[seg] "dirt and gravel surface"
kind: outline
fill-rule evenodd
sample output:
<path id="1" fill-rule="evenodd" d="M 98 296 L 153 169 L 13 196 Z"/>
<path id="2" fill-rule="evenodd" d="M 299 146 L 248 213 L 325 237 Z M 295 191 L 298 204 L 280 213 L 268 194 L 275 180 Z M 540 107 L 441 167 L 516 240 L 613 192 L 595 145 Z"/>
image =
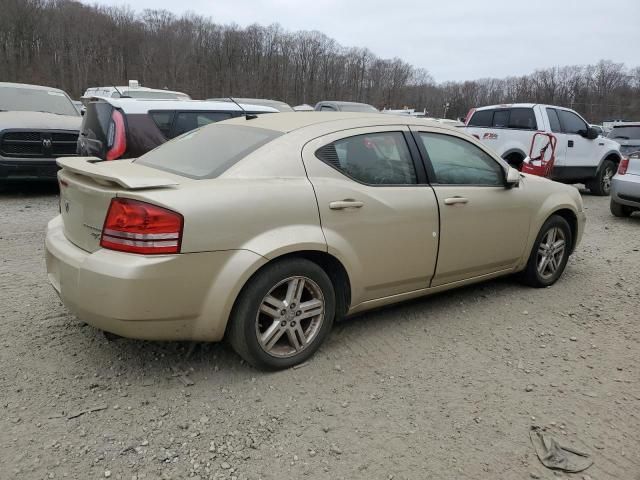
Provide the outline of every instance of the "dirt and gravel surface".
<path id="1" fill-rule="evenodd" d="M 546 290 L 533 290 L 506 278 L 370 313 L 340 323 L 319 353 L 304 367 L 266 375 L 247 366 L 225 345 L 107 340 L 100 332 L 77 321 L 65 310 L 47 281 L 43 256 L 44 226 L 59 210 L 55 186 L 18 185 L 0 193 L 0 393 L 0 478 L 145 479 L 217 478 L 234 479 L 500 479 L 555 478 L 640 480 L 640 216 L 620 220 L 609 215 L 607 199 L 585 195 L 589 227 L 559 284 Z M 539 463 L 529 441 L 530 426 L 541 425 L 563 443 L 591 453 L 595 464 L 580 475 L 554 474 Z"/>

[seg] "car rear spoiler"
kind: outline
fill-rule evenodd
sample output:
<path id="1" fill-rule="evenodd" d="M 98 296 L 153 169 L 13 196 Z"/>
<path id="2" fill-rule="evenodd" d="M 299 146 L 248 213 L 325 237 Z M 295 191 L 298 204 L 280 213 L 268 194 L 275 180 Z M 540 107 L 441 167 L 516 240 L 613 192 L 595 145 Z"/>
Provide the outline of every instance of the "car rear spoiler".
<path id="1" fill-rule="evenodd" d="M 95 179 L 101 181 L 105 181 L 115 183 L 126 189 L 134 190 L 178 185 L 178 182 L 161 176 L 162 172 L 155 173 L 153 169 L 140 165 L 135 164 L 132 160 L 103 161 L 96 157 L 61 157 L 56 160 L 58 165 L 67 171 Z"/>

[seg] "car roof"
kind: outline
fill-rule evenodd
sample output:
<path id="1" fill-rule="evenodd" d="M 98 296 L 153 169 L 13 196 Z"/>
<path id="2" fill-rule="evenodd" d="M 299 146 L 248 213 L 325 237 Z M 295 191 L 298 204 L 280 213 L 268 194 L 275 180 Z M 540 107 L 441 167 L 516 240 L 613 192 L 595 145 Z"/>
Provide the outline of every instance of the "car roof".
<path id="1" fill-rule="evenodd" d="M 310 111 L 308 112 L 286 112 L 275 115 L 264 115 L 248 120 L 243 117 L 239 117 L 223 122 L 227 124 L 236 124 L 288 133 L 299 129 L 316 126 L 327 126 L 332 123 L 340 122 L 340 129 L 345 129 L 372 126 L 397 125 L 421 125 L 456 131 L 460 129 L 430 120 L 408 116 L 392 115 L 384 115 L 373 112 L 328 112 Z"/>
<path id="2" fill-rule="evenodd" d="M 285 102 L 278 100 L 271 99 L 249 98 L 243 98 L 233 97 L 232 101 L 230 97 L 220 97 L 218 98 L 211 98 L 206 100 L 211 101 L 228 102 L 233 103 L 234 100 L 239 103 L 243 103 L 247 104 L 267 106 L 275 108 L 280 111 L 293 111 L 292 107 Z"/>
<path id="3" fill-rule="evenodd" d="M 122 110 L 128 114 L 144 114 L 153 110 L 179 110 L 184 111 L 188 110 L 197 111 L 243 111 L 238 106 L 230 102 L 193 100 L 151 99 L 119 98 L 112 98 L 96 97 L 96 100 L 106 102 Z M 254 105 L 239 103 L 246 110 L 252 112 L 277 113 L 278 109 L 261 105 Z"/>
<path id="4" fill-rule="evenodd" d="M 369 104 L 360 102 L 346 101 L 325 100 L 323 101 L 319 101 L 316 105 L 322 104 L 326 104 L 345 105 L 359 105 L 372 106 Z"/>
<path id="5" fill-rule="evenodd" d="M 186 95 L 184 92 L 168 90 L 169 89 L 157 89 L 148 87 L 136 86 L 138 87 L 124 86 L 102 86 L 100 87 L 91 87 L 87 88 L 86 92 L 89 92 L 99 90 L 103 90 L 112 92 L 133 91 L 159 92 L 168 93 L 181 94 Z"/>
<path id="6" fill-rule="evenodd" d="M 29 84 L 19 83 L 4 82 L 0 82 L 0 87 L 21 88 L 37 90 L 50 91 L 54 91 L 63 93 L 67 93 L 62 90 L 57 88 L 45 86 Z"/>

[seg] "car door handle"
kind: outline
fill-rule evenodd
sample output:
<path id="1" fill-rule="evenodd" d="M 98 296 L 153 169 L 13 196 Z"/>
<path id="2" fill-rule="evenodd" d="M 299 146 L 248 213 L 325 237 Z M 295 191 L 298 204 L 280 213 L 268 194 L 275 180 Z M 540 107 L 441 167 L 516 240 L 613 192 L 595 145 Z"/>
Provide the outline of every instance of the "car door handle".
<path id="1" fill-rule="evenodd" d="M 449 205 L 466 204 L 468 203 L 468 199 L 463 197 L 452 197 L 450 198 L 446 198 L 444 201 L 445 205 Z"/>
<path id="2" fill-rule="evenodd" d="M 364 202 L 350 199 L 346 199 L 339 201 L 334 201 L 329 203 L 329 208 L 333 210 L 340 210 L 352 208 L 360 208 L 364 206 Z"/>
<path id="3" fill-rule="evenodd" d="M 573 140 L 569 140 L 568 143 L 568 147 L 570 148 L 574 147 L 574 142 Z"/>

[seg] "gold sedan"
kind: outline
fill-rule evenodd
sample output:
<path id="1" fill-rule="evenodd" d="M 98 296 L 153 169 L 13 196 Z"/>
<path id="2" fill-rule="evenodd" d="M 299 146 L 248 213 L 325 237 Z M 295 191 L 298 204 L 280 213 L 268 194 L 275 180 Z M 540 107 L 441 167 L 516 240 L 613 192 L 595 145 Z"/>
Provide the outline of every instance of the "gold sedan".
<path id="1" fill-rule="evenodd" d="M 173 140 L 135 160 L 99 161 L 94 158 L 59 158 L 60 215 L 49 223 L 46 238 L 46 259 L 49 278 L 65 305 L 79 318 L 95 327 L 122 336 L 154 340 L 229 341 L 243 358 L 257 367 L 272 369 L 286 368 L 308 359 L 327 337 L 335 318 L 503 275 L 518 273 L 523 282 L 538 288 L 551 285 L 559 278 L 582 235 L 585 219 L 581 197 L 575 188 L 532 176 L 522 175 L 473 138 L 456 129 L 410 117 L 373 114 L 309 112 L 243 117 L 207 126 Z"/>

